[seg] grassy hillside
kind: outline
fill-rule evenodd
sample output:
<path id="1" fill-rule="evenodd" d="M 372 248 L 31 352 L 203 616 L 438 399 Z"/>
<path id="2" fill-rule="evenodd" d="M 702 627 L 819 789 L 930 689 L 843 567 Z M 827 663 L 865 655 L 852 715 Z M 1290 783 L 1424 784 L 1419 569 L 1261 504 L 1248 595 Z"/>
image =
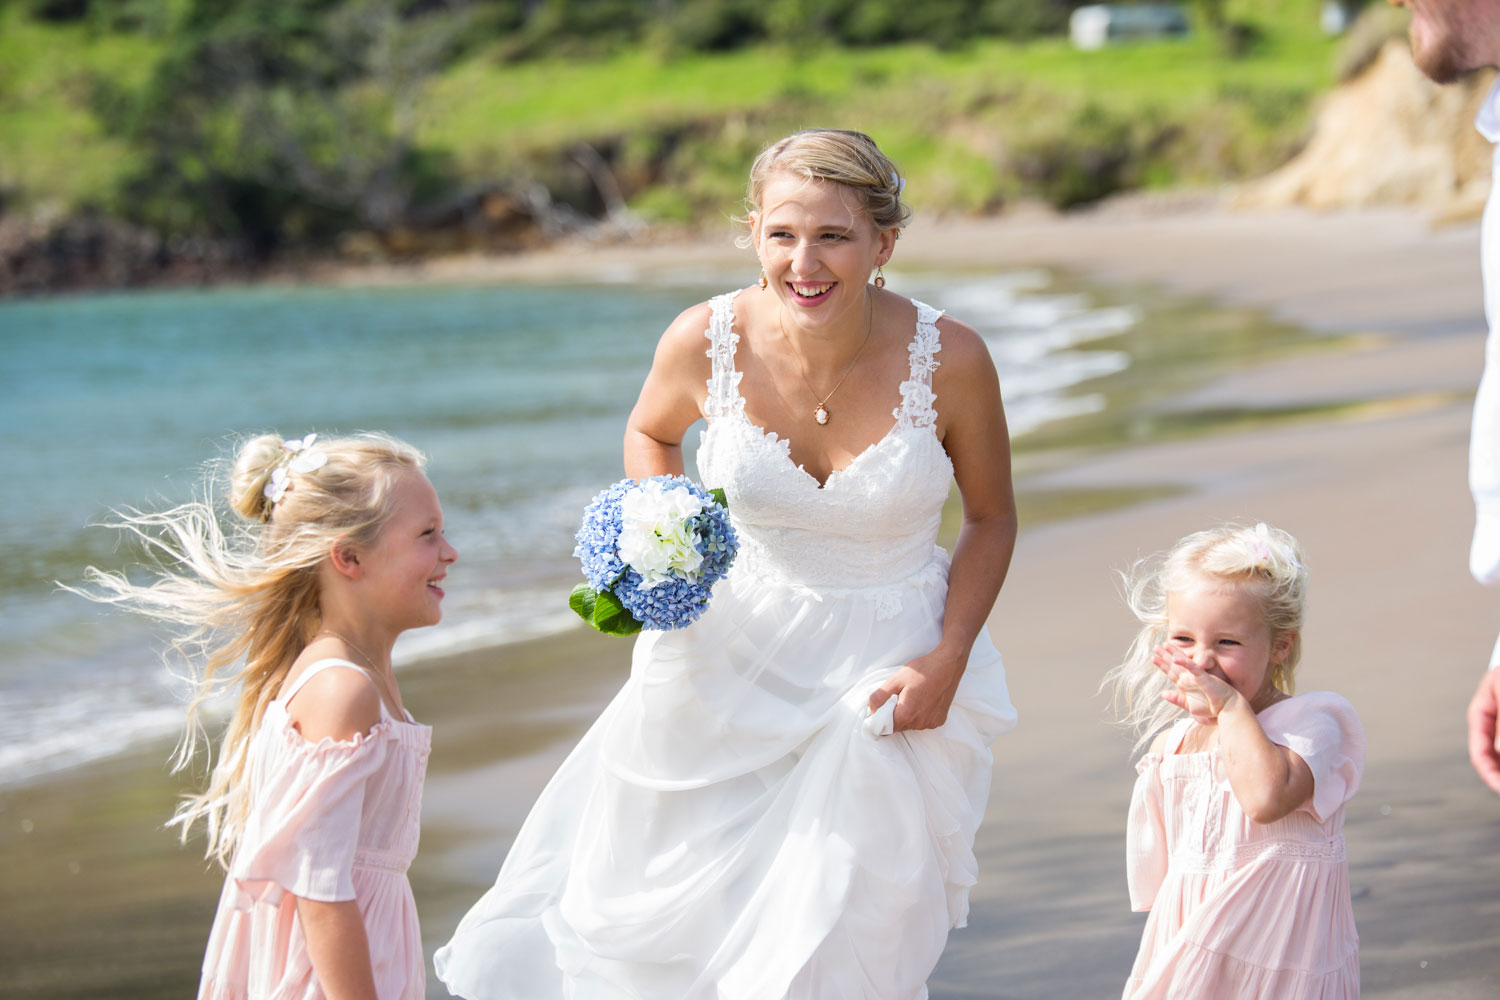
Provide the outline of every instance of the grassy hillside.
<path id="1" fill-rule="evenodd" d="M 412 140 L 426 162 L 442 164 L 450 188 L 535 180 L 583 208 L 597 193 L 576 162 L 577 143 L 588 143 L 605 158 L 634 210 L 651 219 L 719 217 L 735 208 L 749 159 L 763 143 L 793 128 L 828 123 L 873 133 L 910 176 L 909 198 L 922 209 L 981 212 L 1018 196 L 1038 196 L 1066 206 L 1124 188 L 1206 182 L 1251 175 L 1278 164 L 1302 141 L 1314 97 L 1331 85 L 1336 44 L 1319 35 L 1312 2 L 1246 0 L 1225 5 L 1228 18 L 1242 27 L 1233 42 L 1202 32 L 1187 40 L 1144 43 L 1093 53 L 1074 52 L 1062 38 L 1020 43 L 984 38 L 950 51 L 915 44 L 859 49 L 765 44 L 722 53 L 669 55 L 649 44 L 586 58 L 544 57 L 516 63 L 503 40 L 471 49 L 429 78 L 416 104 Z M 166 26 L 107 31 L 96 23 L 43 24 L 14 3 L 0 8 L 0 189 L 12 204 L 75 210 L 89 205 L 129 216 L 126 179 L 141 168 L 144 151 L 109 132 L 101 92 L 127 93 L 145 87 L 169 49 Z"/>
<path id="2" fill-rule="evenodd" d="M 26 17 L 21 6 L 0 7 L 0 191 L 28 203 L 55 206 L 66 211 L 88 204 L 111 206 L 121 177 L 135 164 L 133 152 L 124 142 L 109 137 L 92 105 L 96 80 L 109 79 L 131 88 L 145 83 L 160 53 L 160 42 L 140 33 L 101 33 L 78 26 L 49 25 Z"/>
<path id="3" fill-rule="evenodd" d="M 1129 182 L 1155 185 L 1243 176 L 1277 164 L 1302 137 L 1312 98 L 1331 83 L 1333 43 L 1307 32 L 1268 38 L 1242 58 L 1229 58 L 1213 39 L 1147 43 L 1096 53 L 1076 53 L 1061 39 L 1018 44 L 984 40 L 952 53 L 916 46 L 806 52 L 767 48 L 665 61 L 637 51 L 586 64 L 552 59 L 510 67 L 476 55 L 453 67 L 430 89 L 419 134 L 424 144 L 451 154 L 466 175 L 522 168 L 575 141 L 606 142 L 618 147 L 618 166 L 627 176 L 661 174 L 666 189 L 642 192 L 641 201 L 657 211 L 685 208 L 702 193 L 733 194 L 752 153 L 766 140 L 795 127 L 831 123 L 870 130 L 913 178 L 912 199 L 943 209 L 974 210 L 1036 186 L 1047 170 L 1037 159 L 1122 150 L 1141 173 Z M 1026 176 L 999 169 L 1009 162 Z"/>

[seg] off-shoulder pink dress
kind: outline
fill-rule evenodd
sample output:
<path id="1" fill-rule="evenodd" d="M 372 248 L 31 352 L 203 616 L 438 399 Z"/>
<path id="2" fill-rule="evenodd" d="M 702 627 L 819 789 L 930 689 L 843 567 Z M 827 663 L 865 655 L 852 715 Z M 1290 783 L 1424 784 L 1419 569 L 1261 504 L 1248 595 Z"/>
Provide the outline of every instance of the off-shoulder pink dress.
<path id="1" fill-rule="evenodd" d="M 292 724 L 285 705 L 310 677 L 330 667 L 361 668 L 346 661 L 329 659 L 310 665 L 293 685 L 268 705 L 247 752 L 251 811 L 227 875 L 206 952 L 198 997 L 216 1000 L 313 1000 L 324 996 L 309 959 L 294 897 L 329 902 L 357 900 L 364 920 L 379 1000 L 420 1000 L 425 994 L 425 967 L 416 910 L 406 871 L 417 851 L 421 794 L 430 744 L 430 727 L 393 718 L 382 704 L 382 718 L 370 731 L 349 741 L 306 741 Z"/>
<path id="2" fill-rule="evenodd" d="M 1336 693 L 1311 692 L 1280 701 L 1257 716 L 1269 739 L 1299 755 L 1311 769 L 1316 786 L 1308 804 L 1268 825 L 1247 818 L 1230 788 L 1219 749 L 1189 754 L 1176 753 L 1192 722 L 1185 718 L 1169 731 L 1164 753 L 1148 754 L 1139 761 L 1127 832 L 1127 872 L 1132 908 L 1151 911 L 1124 995 L 1127 1000 L 1270 1000 L 1355 1000 L 1359 995 L 1358 939 L 1353 918 L 1343 835 L 1344 806 L 1358 788 L 1365 757 L 1364 733 L 1353 707 Z"/>

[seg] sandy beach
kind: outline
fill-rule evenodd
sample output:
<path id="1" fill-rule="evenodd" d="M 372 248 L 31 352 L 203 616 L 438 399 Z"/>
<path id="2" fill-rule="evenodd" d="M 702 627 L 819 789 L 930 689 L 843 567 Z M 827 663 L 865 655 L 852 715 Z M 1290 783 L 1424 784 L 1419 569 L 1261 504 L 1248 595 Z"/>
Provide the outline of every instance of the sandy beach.
<path id="1" fill-rule="evenodd" d="M 1271 522 L 1296 534 L 1306 548 L 1314 585 L 1298 688 L 1340 691 L 1360 710 L 1371 748 L 1363 788 L 1348 810 L 1347 832 L 1366 997 L 1479 999 L 1500 996 L 1500 803 L 1468 769 L 1462 714 L 1500 626 L 1500 594 L 1480 588 L 1465 572 L 1472 513 L 1466 488 L 1467 428 L 1484 338 L 1476 224 L 1432 228 L 1420 215 L 1397 210 L 1328 215 L 1230 212 L 1208 196 L 1171 203 L 1128 201 L 1063 219 L 1039 213 L 979 221 L 919 221 L 898 246 L 898 263 L 929 268 L 1055 268 L 1120 290 L 1149 286 L 1253 308 L 1317 331 L 1352 335 L 1335 350 L 1300 353 L 1187 389 L 1175 406 L 1328 410 L 1328 415 L 1017 464 L 1021 493 L 1094 490 L 1164 497 L 1097 513 L 1023 523 L 1014 562 L 990 626 L 1006 661 L 1021 726 L 998 742 L 990 808 L 977 845 L 981 869 L 968 929 L 955 932 L 930 985 L 934 1000 L 1116 997 L 1135 951 L 1143 916 L 1129 913 L 1123 873 L 1123 823 L 1134 772 L 1129 740 L 1110 726 L 1097 682 L 1134 633 L 1113 573 L 1195 529 L 1226 519 Z M 165 747 L 151 747 L 50 783 L 0 793 L 0 996 L 177 997 L 191 990 L 220 879 L 158 827 L 184 783 L 164 773 Z M 402 677 L 406 703 L 436 730 L 424 808 L 423 851 L 411 872 L 430 954 L 490 880 L 536 792 L 628 671 L 629 645 L 579 632 L 423 665 Z M 393 272 L 335 276 L 338 280 L 513 281 L 647 277 L 748 259 L 728 238 L 697 243 L 569 248 L 508 260 L 456 260 Z"/>

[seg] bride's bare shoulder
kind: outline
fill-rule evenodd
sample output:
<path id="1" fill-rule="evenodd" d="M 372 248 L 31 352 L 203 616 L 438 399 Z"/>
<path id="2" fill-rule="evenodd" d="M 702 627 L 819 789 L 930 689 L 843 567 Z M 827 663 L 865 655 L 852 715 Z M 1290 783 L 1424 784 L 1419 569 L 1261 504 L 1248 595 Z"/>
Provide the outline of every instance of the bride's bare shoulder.
<path id="1" fill-rule="evenodd" d="M 695 304 L 682 311 L 667 327 L 658 344 L 655 363 L 673 369 L 708 369 L 709 339 L 714 311 L 713 299 Z M 738 333 L 743 325 L 735 299 L 729 302 L 730 314 L 730 329 Z"/>
<path id="2" fill-rule="evenodd" d="M 967 393 L 986 390 L 993 386 L 998 387 L 998 378 L 990 349 L 982 337 L 971 326 L 945 315 L 937 322 L 941 347 L 936 359 L 940 363 L 933 376 L 935 389 Z"/>
<path id="3" fill-rule="evenodd" d="M 700 397 L 702 387 L 712 373 L 711 350 L 709 336 L 713 315 L 713 301 L 704 301 L 684 309 L 667 327 L 657 345 L 646 387 L 648 393 L 667 391 L 673 395 Z"/>
<path id="4" fill-rule="evenodd" d="M 701 355 L 707 348 L 707 340 L 713 313 L 711 301 L 704 301 L 691 306 L 684 310 L 668 325 L 659 342 L 658 357 L 665 351 L 674 354 L 696 353 Z"/>

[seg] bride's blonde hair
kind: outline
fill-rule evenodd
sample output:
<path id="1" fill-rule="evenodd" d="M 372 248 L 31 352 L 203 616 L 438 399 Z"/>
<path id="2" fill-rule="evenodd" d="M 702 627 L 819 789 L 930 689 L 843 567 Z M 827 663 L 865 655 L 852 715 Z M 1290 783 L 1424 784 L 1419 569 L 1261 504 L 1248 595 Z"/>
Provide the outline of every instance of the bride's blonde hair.
<path id="1" fill-rule="evenodd" d="M 1205 583 L 1225 589 L 1243 587 L 1257 598 L 1273 644 L 1285 634 L 1292 637 L 1286 656 L 1273 666 L 1272 684 L 1288 696 L 1294 692 L 1293 674 L 1300 658 L 1308 576 L 1297 540 L 1288 533 L 1259 523 L 1254 528 L 1229 524 L 1183 537 L 1164 558 L 1141 560 L 1122 576 L 1130 609 L 1143 624 L 1122 662 L 1107 673 L 1102 686 L 1111 688 L 1118 721 L 1136 734 L 1138 750 L 1156 733 L 1184 713 L 1161 698 L 1171 682 L 1152 662 L 1154 649 L 1168 640 L 1167 596 Z"/>
<path id="2" fill-rule="evenodd" d="M 778 173 L 788 173 L 810 181 L 834 182 L 850 188 L 860 199 L 861 206 L 877 230 L 900 230 L 910 219 L 912 211 L 902 200 L 904 182 L 895 163 L 882 152 L 870 136 L 858 131 L 834 129 L 809 129 L 792 134 L 768 146 L 757 156 L 750 170 L 746 207 L 749 213 L 761 212 L 763 192 L 769 178 Z M 739 240 L 745 248 L 752 244 L 747 234 Z"/>
<path id="3" fill-rule="evenodd" d="M 117 511 L 112 525 L 135 536 L 150 554 L 152 580 L 137 585 L 124 574 L 88 567 L 85 574 L 93 589 L 76 591 L 94 600 L 126 607 L 177 629 L 171 646 L 190 661 L 200 660 L 183 736 L 174 756 L 174 772 L 189 766 L 204 735 L 201 709 L 207 701 L 235 687 L 240 693 L 216 758 L 210 752 L 211 777 L 206 791 L 185 798 L 168 825 L 179 825 L 184 842 L 197 819 L 205 820 L 208 855 L 227 867 L 250 805 L 244 785 L 247 747 L 268 703 L 277 695 L 291 665 L 320 625 L 318 569 L 337 541 L 372 544 L 392 514 L 391 489 L 402 474 L 424 469 L 425 458 L 413 447 L 381 433 L 364 434 L 310 443 L 303 450 L 326 460 L 314 469 L 292 464 L 296 455 L 278 435 L 265 434 L 243 441 L 230 468 L 215 464 L 207 475 L 202 499 L 159 512 Z"/>

